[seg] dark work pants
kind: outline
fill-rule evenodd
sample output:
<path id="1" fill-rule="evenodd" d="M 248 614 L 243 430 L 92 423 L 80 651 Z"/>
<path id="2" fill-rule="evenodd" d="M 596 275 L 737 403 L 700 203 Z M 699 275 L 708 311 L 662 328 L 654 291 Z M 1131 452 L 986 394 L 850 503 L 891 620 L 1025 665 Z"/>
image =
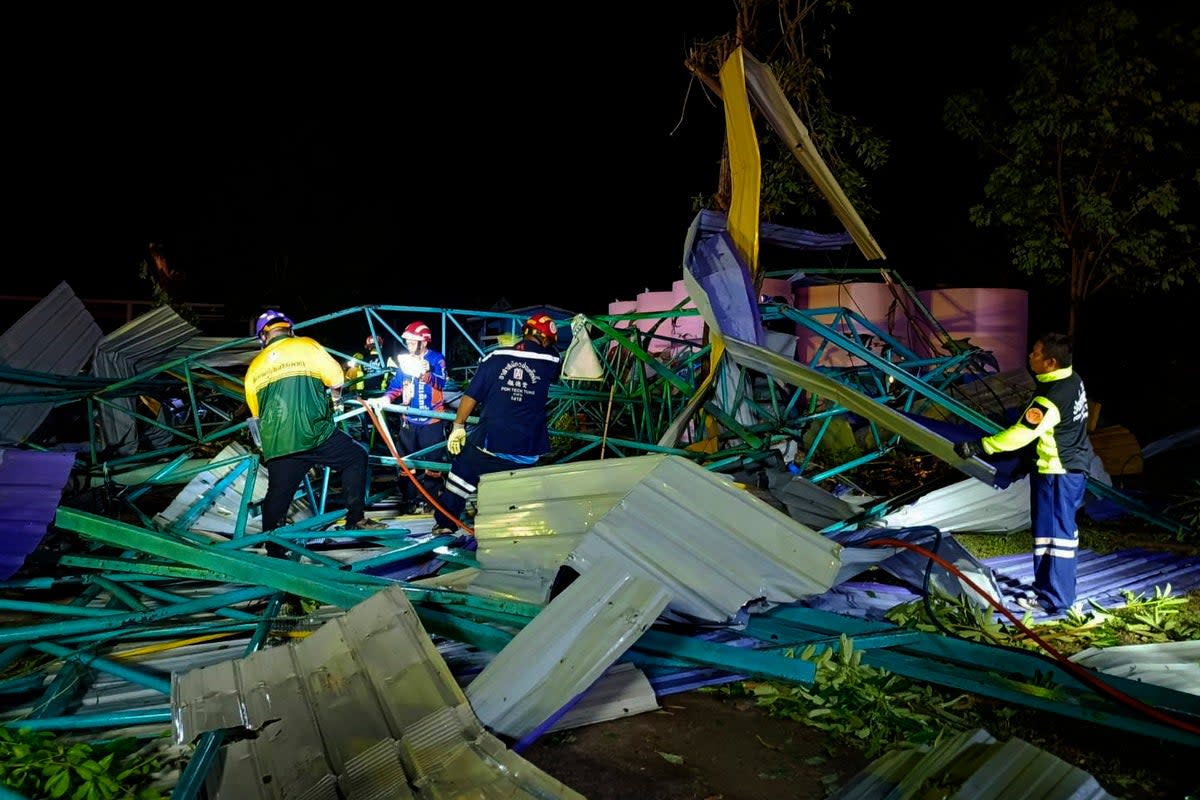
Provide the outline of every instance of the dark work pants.
<path id="1" fill-rule="evenodd" d="M 403 457 L 433 447 L 434 449 L 417 457 L 418 460 L 431 460 L 444 458 L 446 451 L 437 448 L 445 442 L 445 424 L 438 423 L 425 425 L 405 425 L 396 431 L 397 453 Z M 432 498 L 436 498 L 441 490 L 442 474 L 415 468 L 410 468 L 421 484 Z M 399 484 L 399 489 L 402 499 L 406 502 L 421 502 L 425 500 L 411 480 L 403 472 Z"/>
<path id="2" fill-rule="evenodd" d="M 1039 603 L 1050 612 L 1062 612 L 1075 602 L 1078 540 L 1076 513 L 1083 502 L 1087 476 L 1082 473 L 1054 474 L 1040 474 L 1031 474 L 1030 496 L 1034 554 L 1034 587 Z"/>
<path id="3" fill-rule="evenodd" d="M 482 475 L 495 472 L 520 470 L 534 465 L 526 465 L 499 458 L 483 451 L 468 442 L 451 463 L 451 468 L 445 479 L 445 486 L 438 498 L 438 503 L 447 513 L 435 508 L 434 512 L 435 526 L 457 528 L 459 523 L 451 520 L 448 514 L 460 519 L 469 497 L 477 491 L 477 485 Z"/>
<path id="4" fill-rule="evenodd" d="M 354 525 L 364 519 L 365 487 L 368 458 L 366 449 L 341 430 L 336 430 L 325 442 L 313 449 L 273 459 L 267 462 L 268 478 L 268 489 L 262 505 L 262 530 L 266 532 L 281 527 L 289 507 L 306 473 L 314 466 L 328 466 L 339 474 L 346 511 L 347 526 Z"/>

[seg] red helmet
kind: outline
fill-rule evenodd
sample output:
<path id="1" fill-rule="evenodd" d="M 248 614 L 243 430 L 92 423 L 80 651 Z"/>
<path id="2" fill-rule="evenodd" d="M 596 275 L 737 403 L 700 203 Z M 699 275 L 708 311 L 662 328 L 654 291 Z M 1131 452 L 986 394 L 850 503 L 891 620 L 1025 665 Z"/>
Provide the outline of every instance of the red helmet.
<path id="1" fill-rule="evenodd" d="M 557 341 L 557 327 L 554 321 L 548 315 L 542 314 L 531 317 L 524 323 L 523 336 L 529 336 L 534 335 L 542 339 L 545 345 L 554 345 Z"/>
<path id="2" fill-rule="evenodd" d="M 414 321 L 405 328 L 402 334 L 402 338 L 417 341 L 423 342 L 427 344 L 431 341 L 432 336 L 429 327 L 422 322 L 418 321 Z"/>

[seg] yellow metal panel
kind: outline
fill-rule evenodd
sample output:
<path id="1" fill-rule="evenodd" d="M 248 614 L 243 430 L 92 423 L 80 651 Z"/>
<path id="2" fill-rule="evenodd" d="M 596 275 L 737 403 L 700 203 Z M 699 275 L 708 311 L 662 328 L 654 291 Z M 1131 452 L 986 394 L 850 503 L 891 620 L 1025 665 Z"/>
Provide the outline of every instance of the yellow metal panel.
<path id="1" fill-rule="evenodd" d="M 759 219 L 761 184 L 761 168 L 760 157 L 747 95 L 742 48 L 738 47 L 719 70 L 724 102 L 727 143 L 732 185 L 731 204 L 727 219 L 727 227 L 734 244 L 747 265 L 752 280 L 757 284 L 759 237 Z"/>

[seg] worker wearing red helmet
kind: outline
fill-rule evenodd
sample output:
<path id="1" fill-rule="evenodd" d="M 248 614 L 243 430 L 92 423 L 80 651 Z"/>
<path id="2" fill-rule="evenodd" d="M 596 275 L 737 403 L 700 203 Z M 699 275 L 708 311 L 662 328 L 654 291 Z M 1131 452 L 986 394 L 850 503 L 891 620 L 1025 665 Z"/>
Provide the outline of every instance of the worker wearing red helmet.
<path id="1" fill-rule="evenodd" d="M 550 386 L 560 378 L 561 358 L 556 349 L 557 325 L 549 316 L 540 313 L 524 322 L 521 341 L 510 347 L 499 347 L 484 356 L 459 402 L 447 449 L 454 458 L 434 514 L 436 534 L 452 532 L 458 527 L 455 522 L 474 493 L 481 476 L 488 473 L 531 466 L 551 449 L 547 421 L 547 403 Z M 479 421 L 468 434 L 467 420 L 478 409 Z"/>
<path id="2" fill-rule="evenodd" d="M 346 529 L 387 527 L 381 523 L 365 519 L 365 487 L 368 458 L 366 450 L 335 425 L 333 404 L 339 403 L 344 379 L 341 365 L 313 338 L 294 335 L 293 322 L 281 312 L 272 309 L 259 316 L 255 331 L 263 350 L 252 360 L 244 376 L 245 397 L 251 415 L 252 429 L 260 444 L 268 475 L 268 488 L 262 504 L 262 532 L 280 527 L 299 486 L 312 466 L 327 466 L 339 473 L 346 509 Z M 282 547 L 268 545 L 268 552 L 282 556 Z"/>
<path id="3" fill-rule="evenodd" d="M 401 337 L 406 350 L 395 359 L 396 372 L 388 384 L 385 394 L 373 402 L 377 405 L 398 403 L 417 413 L 405 413 L 394 431 L 399 456 L 415 455 L 424 459 L 441 458 L 441 447 L 446 438 L 445 426 L 441 418 L 419 412 L 444 412 L 444 390 L 447 378 L 447 363 L 443 354 L 429 347 L 432 337 L 431 329 L 422 321 L 414 321 L 405 328 Z M 428 513 L 429 505 L 411 482 L 404 479 L 399 486 L 403 501 L 413 513 Z M 426 469 L 421 472 L 420 482 L 432 498 L 442 490 L 442 472 Z"/>

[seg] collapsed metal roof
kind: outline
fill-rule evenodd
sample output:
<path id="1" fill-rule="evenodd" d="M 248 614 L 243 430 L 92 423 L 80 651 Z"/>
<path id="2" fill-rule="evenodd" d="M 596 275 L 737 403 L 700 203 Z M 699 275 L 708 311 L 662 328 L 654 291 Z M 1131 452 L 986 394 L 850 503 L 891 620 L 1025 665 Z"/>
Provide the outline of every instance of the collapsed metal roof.
<path id="1" fill-rule="evenodd" d="M 1003 485 L 994 464 L 954 457 L 948 433 L 997 424 L 977 405 L 1008 395 L 977 388 L 989 381 L 988 360 L 959 349 L 928 359 L 849 309 L 804 310 L 769 302 L 753 306 L 760 324 L 789 324 L 846 353 L 851 367 L 828 367 L 789 359 L 789 335 L 776 330 L 760 344 L 726 336 L 718 379 L 707 382 L 711 345 L 698 341 L 653 342 L 663 335 L 633 314 L 563 320 L 585 334 L 608 389 L 569 378 L 554 388 L 547 412 L 556 452 L 546 465 L 481 479 L 472 552 L 453 536 L 433 537 L 428 522 L 394 515 L 395 456 L 371 437 L 364 408 L 351 400 L 341 422 L 371 445 L 371 513 L 390 528 L 356 535 L 328 530 L 343 514 L 327 476 L 313 476 L 294 500 L 289 526 L 263 536 L 257 518 L 266 478 L 244 428 L 239 370 L 253 351 L 253 341 L 182 338 L 187 328 L 165 311 L 125 329 L 129 355 L 111 384 L 87 377 L 65 403 L 60 387 L 74 380 L 27 356 L 31 369 L 0 373 L 0 409 L 40 405 L 52 409 L 20 442 L 62 451 L 19 450 L 26 487 L 0 469 L 1 490 L 29 495 L 28 476 L 47 475 L 41 495 L 58 505 L 54 528 L 79 545 L 15 564 L 5 588 L 19 591 L 28 623 L 0 632 L 12 654 L 32 647 L 45 660 L 20 680 L 4 718 L 62 731 L 164 730 L 186 715 L 191 757 L 173 797 L 233 792 L 252 777 L 290 769 L 299 752 L 314 753 L 305 787 L 322 796 L 370 796 L 377 780 L 429 798 L 444 792 L 430 768 L 468 758 L 489 767 L 465 771 L 475 787 L 491 785 L 516 762 L 519 746 L 555 726 L 655 707 L 652 695 L 748 676 L 805 684 L 814 677 L 811 662 L 780 656 L 780 645 L 849 637 L 893 642 L 870 649 L 864 659 L 902 675 L 1178 742 L 1194 736 L 1130 711 L 1062 668 L 1063 699 L 1052 703 L 1013 687 L 1046 667 L 1044 660 L 902 631 L 880 619 L 885 604 L 927 589 L 919 559 L 879 538 L 932 545 L 1004 606 L 1026 582 L 1027 556 L 1003 565 L 975 561 L 952 541 L 951 530 L 1018 530 L 1027 515 L 1019 478 Z M 436 730 L 421 758 L 404 753 L 424 735 L 394 727 L 351 753 L 335 725 L 309 738 L 333 750 L 297 749 L 267 711 L 254 713 L 259 737 L 228 736 L 232 697 L 203 690 L 201 676 L 261 674 L 261 684 L 298 687 L 300 675 L 333 675 L 320 659 L 367 648 L 366 640 L 340 644 L 313 661 L 293 647 L 264 646 L 281 632 L 316 637 L 311 620 L 277 620 L 284 592 L 324 602 L 319 620 L 336 632 L 346 618 L 387 592 L 398 609 L 397 586 L 431 640 L 418 645 L 431 664 L 455 644 L 452 678 L 466 702 L 444 685 L 413 688 L 385 669 L 370 678 L 426 709 Z M 486 321 L 519 321 L 490 312 L 371 306 L 298 323 L 345 359 L 325 325 L 391 333 L 418 311 L 439 330 L 443 352 L 484 352 Z M 916 449 L 945 463 L 938 479 L 890 498 L 864 495 L 854 483 L 855 469 Z M 1125 558 L 1129 570 L 1108 574 L 1106 591 L 1171 584 L 1178 592 L 1200 584 L 1190 561 Z M 1110 679 L 1127 695 L 1186 719 L 1200 718 L 1196 700 L 1167 686 L 1149 687 L 1118 675 Z M 116 418 L 93 440 L 63 443 L 64 415 L 72 404 Z M 689 260 L 716 286 L 737 264 L 726 247 L 713 246 Z M 292 693 L 289 714 L 321 720 L 331 683 Z M 663 313 L 701 316 L 714 306 L 747 331 L 750 298 Z M 932 575 L 939 591 L 987 601 L 947 572 Z M 1088 485 L 1148 521 L 1168 523 L 1140 502 Z M 266 558 L 262 547 L 273 539 L 302 554 L 299 563 Z M 1081 585 L 1108 602 L 1120 601 L 1091 581 L 1088 554 L 1081 554 Z M 430 451 L 405 458 L 409 468 L 446 466 Z M 38 593 L 77 592 L 68 611 Z M 890 573 L 901 585 L 867 582 L 872 567 Z M 603 686 L 631 701 L 588 701 Z M 66 695 L 60 686 L 86 675 L 86 692 Z"/>

